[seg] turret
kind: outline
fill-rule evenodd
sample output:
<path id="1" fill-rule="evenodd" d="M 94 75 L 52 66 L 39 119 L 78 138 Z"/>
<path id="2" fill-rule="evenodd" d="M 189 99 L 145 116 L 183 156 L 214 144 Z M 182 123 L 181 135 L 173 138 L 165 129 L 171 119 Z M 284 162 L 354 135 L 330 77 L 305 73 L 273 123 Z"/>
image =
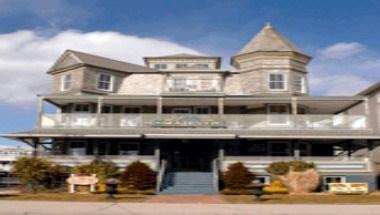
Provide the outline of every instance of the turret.
<path id="1" fill-rule="evenodd" d="M 307 71 L 306 67 L 311 58 L 290 42 L 273 28 L 268 22 L 262 30 L 253 37 L 231 60 L 231 64 L 238 70 L 243 93 L 249 94 L 272 95 L 304 95 L 308 94 L 308 88 Z"/>

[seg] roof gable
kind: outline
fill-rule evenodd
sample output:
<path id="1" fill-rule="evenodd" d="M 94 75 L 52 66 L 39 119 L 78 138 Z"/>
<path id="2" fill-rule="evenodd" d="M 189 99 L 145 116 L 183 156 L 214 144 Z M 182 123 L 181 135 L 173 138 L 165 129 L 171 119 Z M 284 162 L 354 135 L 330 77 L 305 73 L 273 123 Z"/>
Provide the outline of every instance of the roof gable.
<path id="1" fill-rule="evenodd" d="M 86 53 L 76 51 L 72 50 L 66 50 L 64 54 L 62 55 L 48 72 L 49 73 L 53 72 L 60 69 L 67 68 L 67 66 L 65 67 L 59 67 L 63 61 L 67 56 L 74 56 L 71 58 L 75 58 L 80 63 L 86 65 L 108 69 L 121 72 L 134 73 L 158 72 L 158 71 L 148 67 L 140 65 L 125 62 L 111 59 L 107 58 Z"/>

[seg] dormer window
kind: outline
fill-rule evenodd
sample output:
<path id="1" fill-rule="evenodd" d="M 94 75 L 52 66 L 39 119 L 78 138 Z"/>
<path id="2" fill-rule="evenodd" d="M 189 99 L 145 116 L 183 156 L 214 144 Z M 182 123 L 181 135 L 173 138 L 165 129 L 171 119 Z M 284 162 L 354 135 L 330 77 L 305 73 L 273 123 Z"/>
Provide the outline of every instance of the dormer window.
<path id="1" fill-rule="evenodd" d="M 61 91 L 66 91 L 71 89 L 72 85 L 72 75 L 70 72 L 69 74 L 65 74 L 62 76 L 61 77 Z"/>
<path id="2" fill-rule="evenodd" d="M 154 69 L 159 69 L 157 70 L 163 69 L 167 69 L 167 64 L 155 64 L 154 67 Z"/>
<path id="3" fill-rule="evenodd" d="M 113 85 L 114 77 L 112 75 L 104 73 L 100 73 L 98 77 L 97 88 L 98 90 L 109 91 L 113 91 Z"/>
<path id="4" fill-rule="evenodd" d="M 282 91 L 286 90 L 286 76 L 285 74 L 277 73 L 272 73 L 270 74 L 269 75 L 269 89 L 273 91 Z"/>

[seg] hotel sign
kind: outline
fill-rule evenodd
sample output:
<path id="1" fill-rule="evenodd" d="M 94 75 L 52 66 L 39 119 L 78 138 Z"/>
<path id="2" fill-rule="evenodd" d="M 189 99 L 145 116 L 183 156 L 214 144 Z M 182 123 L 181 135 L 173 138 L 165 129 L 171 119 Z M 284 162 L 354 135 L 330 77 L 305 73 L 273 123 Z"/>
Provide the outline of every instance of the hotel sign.
<path id="1" fill-rule="evenodd" d="M 366 183 L 329 183 L 329 192 L 335 194 L 367 194 L 368 192 L 368 184 Z"/>
<path id="2" fill-rule="evenodd" d="M 93 185 L 97 183 L 99 179 L 94 176 L 70 176 L 66 181 L 68 184 L 73 185 L 80 185 L 78 186 L 85 185 Z"/>

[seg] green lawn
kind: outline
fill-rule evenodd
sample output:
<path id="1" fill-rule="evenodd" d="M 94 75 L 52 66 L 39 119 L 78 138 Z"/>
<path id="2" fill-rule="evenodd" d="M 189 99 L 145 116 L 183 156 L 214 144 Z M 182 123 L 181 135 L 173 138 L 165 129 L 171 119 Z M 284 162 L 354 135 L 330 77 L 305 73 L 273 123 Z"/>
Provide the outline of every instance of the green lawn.
<path id="1" fill-rule="evenodd" d="M 277 194 L 279 195 L 266 195 L 262 196 L 261 201 L 258 201 L 255 196 L 241 195 L 234 195 L 224 196 L 225 200 L 230 203 L 240 203 L 245 204 L 249 203 L 268 204 L 380 204 L 380 195 L 338 195 L 320 194 L 298 195 L 283 195 Z"/>

